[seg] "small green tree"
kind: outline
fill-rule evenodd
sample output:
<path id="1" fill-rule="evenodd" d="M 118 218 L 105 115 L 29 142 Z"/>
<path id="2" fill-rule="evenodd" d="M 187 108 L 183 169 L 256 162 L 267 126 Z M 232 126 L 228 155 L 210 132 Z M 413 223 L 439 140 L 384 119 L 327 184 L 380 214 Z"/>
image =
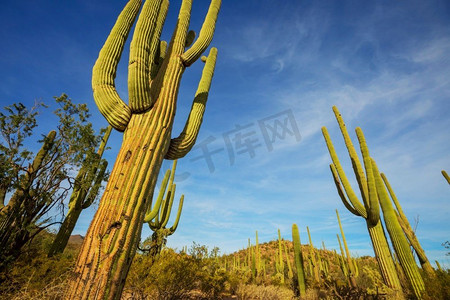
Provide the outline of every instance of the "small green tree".
<path id="1" fill-rule="evenodd" d="M 95 149 L 99 143 L 100 137 L 95 135 L 92 124 L 88 122 L 89 112 L 85 104 L 73 104 L 66 94 L 54 98 L 58 106 L 54 113 L 59 119 L 56 130 L 52 131 L 39 142 L 42 146 L 38 153 L 33 158 L 33 153 L 23 145 L 35 134 L 33 131 L 37 125 L 36 117 L 40 107 L 47 107 L 40 102 L 30 109 L 20 103 L 5 107 L 5 113 L 0 113 L 0 130 L 2 138 L 0 142 L 1 172 L 2 178 L 0 186 L 1 193 L 0 222 L 0 269 L 6 266 L 8 262 L 14 260 L 20 255 L 22 247 L 43 229 L 55 223 L 55 216 L 48 215 L 56 205 L 63 203 L 74 182 L 72 175 L 74 170 L 81 167 L 81 163 L 93 164 L 90 158 L 95 159 Z M 9 192 L 13 192 L 9 198 Z"/>

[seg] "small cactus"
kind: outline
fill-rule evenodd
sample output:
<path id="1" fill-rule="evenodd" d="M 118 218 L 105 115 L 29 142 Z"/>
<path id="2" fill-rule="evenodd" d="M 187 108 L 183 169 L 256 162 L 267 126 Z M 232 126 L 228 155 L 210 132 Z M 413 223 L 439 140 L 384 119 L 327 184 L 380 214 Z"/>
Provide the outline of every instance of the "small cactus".
<path id="1" fill-rule="evenodd" d="M 176 185 L 173 183 L 177 164 L 177 160 L 173 160 L 172 170 L 167 170 L 161 185 L 157 199 L 152 209 L 145 216 L 144 220 L 153 232 L 151 239 L 151 243 L 149 253 L 154 261 L 159 255 L 162 249 L 165 245 L 167 241 L 167 237 L 173 234 L 176 230 L 178 226 L 184 201 L 184 195 L 182 195 L 179 201 L 179 205 L 176 218 L 173 225 L 167 229 L 167 226 L 170 216 L 173 204 L 176 189 Z"/>
<path id="2" fill-rule="evenodd" d="M 302 252 L 299 232 L 297 224 L 293 224 L 292 227 L 292 235 L 294 246 L 294 256 L 297 273 L 298 285 L 299 292 L 301 297 L 306 294 L 306 289 L 305 274 L 304 269 L 303 256 Z"/>

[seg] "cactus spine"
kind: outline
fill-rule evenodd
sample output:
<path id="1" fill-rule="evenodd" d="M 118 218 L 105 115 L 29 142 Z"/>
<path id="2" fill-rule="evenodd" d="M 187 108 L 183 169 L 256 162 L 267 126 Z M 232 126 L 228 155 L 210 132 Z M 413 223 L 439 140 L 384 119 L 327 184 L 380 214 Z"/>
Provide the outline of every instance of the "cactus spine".
<path id="1" fill-rule="evenodd" d="M 390 287 L 400 292 L 401 288 L 400 283 L 385 234 L 380 220 L 378 199 L 368 150 L 365 145 L 360 145 L 362 151 L 366 173 L 365 173 L 346 128 L 343 120 L 337 108 L 333 105 L 333 110 L 337 120 L 347 148 L 361 193 L 363 204 L 360 201 L 353 190 L 341 165 L 332 143 L 326 127 L 322 127 L 322 132 L 326 142 L 333 163 L 329 166 L 339 195 L 345 207 L 352 213 L 365 219 L 370 237 L 372 242 L 375 255 L 385 284 Z"/>
<path id="2" fill-rule="evenodd" d="M 343 243 L 344 245 L 347 263 L 349 274 L 349 279 L 350 283 L 353 288 L 357 288 L 356 287 L 355 270 L 353 265 L 352 260 L 348 247 L 343 229 L 339 215 L 338 211 L 336 208 L 336 213 L 339 225 Z"/>
<path id="3" fill-rule="evenodd" d="M 413 289 L 414 293 L 419 300 L 425 289 L 424 283 L 412 253 L 410 250 L 408 241 L 402 229 L 398 220 L 397 215 L 390 200 L 377 166 L 374 160 L 372 159 L 373 172 L 375 176 L 378 196 L 383 212 L 383 215 L 387 230 L 389 234 L 395 251 L 399 260 L 401 266 Z M 364 139 L 364 137 L 360 129 L 357 131 L 359 140 Z"/>
<path id="4" fill-rule="evenodd" d="M 87 163 L 81 168 L 75 179 L 75 183 L 69 202 L 69 209 L 65 218 L 55 238 L 49 251 L 48 256 L 50 257 L 58 253 L 62 253 L 65 248 L 73 230 L 83 209 L 87 208 L 94 202 L 102 183 L 106 170 L 108 164 L 106 160 L 101 160 L 104 151 L 112 129 L 112 127 L 108 126 L 105 133 L 102 138 L 101 143 L 97 152 L 96 162 L 95 166 L 88 166 Z"/>
<path id="5" fill-rule="evenodd" d="M 156 201 L 152 210 L 150 205 L 149 210 L 144 219 L 145 221 L 153 232 L 149 252 L 150 255 L 153 261 L 158 257 L 162 249 L 165 245 L 167 241 L 167 237 L 174 233 L 178 226 L 184 201 L 184 194 L 180 197 L 178 210 L 174 223 L 171 227 L 167 228 L 168 223 L 172 209 L 176 189 L 176 185 L 173 183 L 177 164 L 177 160 L 173 160 L 172 170 L 167 170 L 162 182 Z"/>
<path id="6" fill-rule="evenodd" d="M 130 47 L 128 86 L 128 105 L 121 100 L 115 88 L 114 81 L 118 63 L 128 35 L 141 7 L 141 0 L 130 0 L 118 18 L 99 55 L 93 69 L 92 83 L 94 98 L 100 111 L 114 128 L 124 132 L 123 141 L 97 212 L 89 228 L 65 295 L 66 299 L 78 298 L 119 299 L 121 295 L 127 273 L 138 245 L 144 218 L 150 203 L 163 159 L 177 159 L 186 155 L 194 145 L 201 124 L 217 56 L 217 49 L 213 48 L 209 52 L 187 122 L 180 136 L 171 140 L 172 128 L 176 110 L 177 96 L 182 75 L 186 69 L 198 59 L 210 44 L 214 33 L 217 16 L 221 4 L 221 0 L 212 0 L 198 37 L 190 48 L 186 50 L 192 0 L 182 0 L 177 24 L 169 44 L 160 41 L 160 36 L 168 8 L 168 0 L 145 1 L 136 25 Z"/>
<path id="7" fill-rule="evenodd" d="M 301 297 L 306 294 L 306 290 L 305 275 L 303 264 L 303 256 L 302 252 L 299 232 L 298 228 L 296 224 L 292 224 L 292 235 L 294 247 L 294 256 L 297 273 L 298 285 L 299 292 Z"/>

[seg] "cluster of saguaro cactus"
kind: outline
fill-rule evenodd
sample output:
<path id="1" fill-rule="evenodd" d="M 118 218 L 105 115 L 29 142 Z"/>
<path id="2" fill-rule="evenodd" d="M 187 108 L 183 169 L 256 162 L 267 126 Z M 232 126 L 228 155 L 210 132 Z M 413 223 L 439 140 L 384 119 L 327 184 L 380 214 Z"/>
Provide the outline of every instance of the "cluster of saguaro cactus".
<path id="1" fill-rule="evenodd" d="M 112 129 L 112 127 L 108 126 L 102 138 L 101 142 L 94 159 L 86 159 L 84 164 L 77 174 L 72 192 L 69 201 L 69 209 L 59 230 L 52 244 L 48 254 L 49 257 L 63 252 L 66 246 L 74 228 L 83 209 L 87 208 L 94 202 L 105 176 L 106 169 L 108 164 L 106 160 L 101 159 L 103 154 Z"/>
<path id="2" fill-rule="evenodd" d="M 338 109 L 334 105 L 333 110 L 337 120 L 347 148 L 361 193 L 363 204 L 360 201 L 353 190 L 341 165 L 326 128 L 322 126 L 322 131 L 333 163 L 329 166 L 331 170 L 338 193 L 345 207 L 352 213 L 365 219 L 377 261 L 384 281 L 386 285 L 398 291 L 401 291 L 401 287 L 394 263 L 384 231 L 380 219 L 380 213 L 377 192 L 368 149 L 363 138 L 360 141 L 361 151 L 363 155 L 365 173 Z M 358 137 L 363 137 L 360 129 L 357 129 Z"/>
<path id="3" fill-rule="evenodd" d="M 294 246 L 294 256 L 297 274 L 298 288 L 300 295 L 301 296 L 305 295 L 306 291 L 306 284 L 304 268 L 303 256 L 302 252 L 299 232 L 298 228 L 296 224 L 292 224 L 292 235 Z"/>
<path id="4" fill-rule="evenodd" d="M 174 233 L 178 226 L 184 201 L 184 194 L 180 197 L 178 209 L 175 221 L 171 227 L 167 228 L 167 226 L 171 213 L 175 195 L 176 185 L 173 183 L 177 164 L 177 160 L 173 160 L 172 170 L 167 170 L 161 184 L 159 192 L 154 205 L 150 206 L 144 220 L 153 232 L 149 249 L 149 254 L 153 260 L 156 259 L 165 245 L 168 237 Z"/>
<path id="5" fill-rule="evenodd" d="M 363 133 L 360 128 L 356 128 L 356 132 L 359 142 L 365 169 L 365 174 L 360 163 L 337 108 L 333 108 L 347 147 L 362 195 L 364 207 L 359 201 L 351 188 L 335 152 L 326 128 L 322 129 L 333 162 L 331 169 L 338 192 L 346 208 L 354 214 L 366 218 L 376 257 L 379 263 L 380 269 L 386 284 L 396 289 L 399 293 L 398 297 L 402 297 L 400 286 L 396 283 L 399 279 L 395 264 L 386 242 L 386 246 L 380 247 L 380 243 L 385 243 L 386 239 L 381 225 L 379 207 L 381 206 L 384 221 L 397 257 L 402 269 L 412 288 L 416 297 L 420 299 L 424 289 L 424 283 L 409 247 L 411 244 L 415 248 L 427 272 L 432 275 L 434 272 L 416 238 L 385 176 L 381 175 L 375 162 L 371 156 Z M 387 189 L 389 190 L 392 198 L 397 207 L 397 212 L 394 208 L 388 194 Z M 380 232 L 375 235 L 372 229 L 380 224 Z M 347 199 L 341 186 L 341 181 L 347 195 Z M 382 250 L 386 247 L 386 254 Z M 409 243 L 406 235 L 410 238 Z"/>
<path id="6" fill-rule="evenodd" d="M 119 96 L 115 88 L 114 81 L 118 63 L 128 35 L 141 7 L 141 0 L 130 0 L 119 16 L 101 51 L 93 69 L 92 83 L 94 98 L 100 111 L 114 128 L 124 132 L 123 141 L 97 212 L 89 228 L 66 293 L 66 298 L 119 298 L 122 292 L 126 276 L 139 242 L 143 221 L 149 206 L 163 159 L 176 159 L 185 156 L 194 145 L 201 124 L 215 65 L 217 51 L 214 47 L 205 59 L 205 65 L 188 120 L 180 136 L 171 140 L 172 128 L 181 78 L 186 68 L 194 63 L 208 47 L 213 37 L 217 16 L 221 4 L 221 0 L 212 0 L 204 22 L 197 39 L 191 45 L 192 33 L 188 33 L 192 0 L 182 0 L 177 23 L 169 45 L 159 40 L 168 9 L 168 0 L 145 1 L 138 18 L 131 43 L 128 80 L 128 106 Z"/>

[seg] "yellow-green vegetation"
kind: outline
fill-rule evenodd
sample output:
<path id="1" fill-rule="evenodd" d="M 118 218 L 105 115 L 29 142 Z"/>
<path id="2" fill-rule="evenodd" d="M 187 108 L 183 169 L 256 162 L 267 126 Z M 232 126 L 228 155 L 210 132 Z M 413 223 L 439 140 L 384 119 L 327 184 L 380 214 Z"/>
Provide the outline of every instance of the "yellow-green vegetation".
<path id="1" fill-rule="evenodd" d="M 313 278 L 313 274 L 305 273 L 305 291 L 299 295 L 297 262 L 292 269 L 294 275 L 292 279 L 287 276 L 288 268 L 285 268 L 285 281 L 283 285 L 273 275 L 277 273 L 276 265 L 278 261 L 275 254 L 279 251 L 278 238 L 268 242 L 260 243 L 258 248 L 262 259 L 266 261 L 265 268 L 266 276 L 253 277 L 247 260 L 248 254 L 247 248 L 227 255 L 219 255 L 219 248 L 209 249 L 205 246 L 194 243 L 180 251 L 164 247 L 155 261 L 145 252 L 138 251 L 133 260 L 125 286 L 123 295 L 129 299 L 217 299 L 235 296 L 241 299 L 397 299 L 393 290 L 384 284 L 375 259 L 369 256 L 353 258 L 360 271 L 355 273 L 356 287 L 352 287 L 339 264 L 347 258 L 331 250 L 315 249 L 324 264 L 328 264 L 328 272 L 321 271 L 322 283 L 318 284 Z M 32 243 L 25 247 L 23 255 L 11 265 L 7 272 L 0 272 L 0 299 L 61 299 L 71 271 L 82 242 L 82 236 L 71 236 L 64 252 L 49 258 L 47 254 L 55 235 L 44 231 L 36 236 Z M 450 274 L 448 270 L 438 270 L 433 280 L 426 278 L 427 289 L 422 297 L 427 300 L 444 300 L 450 298 Z M 296 262 L 294 249 L 299 246 L 295 241 L 282 240 L 286 247 L 288 255 L 284 261 Z M 302 252 L 310 251 L 310 245 L 300 245 Z M 412 291 L 405 288 L 405 295 L 411 295 Z"/>
<path id="2" fill-rule="evenodd" d="M 59 219 L 59 214 L 53 211 L 65 200 L 68 191 L 68 187 L 74 179 L 72 175 L 73 170 L 80 168 L 84 163 L 92 164 L 95 150 L 100 141 L 100 137 L 95 134 L 89 119 L 90 115 L 86 104 L 74 104 L 67 95 L 63 94 L 59 97 L 54 97 L 57 108 L 54 112 L 58 120 L 54 125 L 54 129 L 39 141 L 38 152 L 33 154 L 32 150 L 25 145 L 30 144 L 29 139 L 39 135 L 36 131 L 38 124 L 37 116 L 40 110 L 48 107 L 42 103 L 36 103 L 31 109 L 20 103 L 4 107 L 4 111 L 0 112 L 0 264 L 0 269 L 6 268 L 9 263 L 17 259 L 20 255 L 23 247 L 27 244 L 41 231 Z M 100 181 L 104 177 L 99 175 Z"/>

